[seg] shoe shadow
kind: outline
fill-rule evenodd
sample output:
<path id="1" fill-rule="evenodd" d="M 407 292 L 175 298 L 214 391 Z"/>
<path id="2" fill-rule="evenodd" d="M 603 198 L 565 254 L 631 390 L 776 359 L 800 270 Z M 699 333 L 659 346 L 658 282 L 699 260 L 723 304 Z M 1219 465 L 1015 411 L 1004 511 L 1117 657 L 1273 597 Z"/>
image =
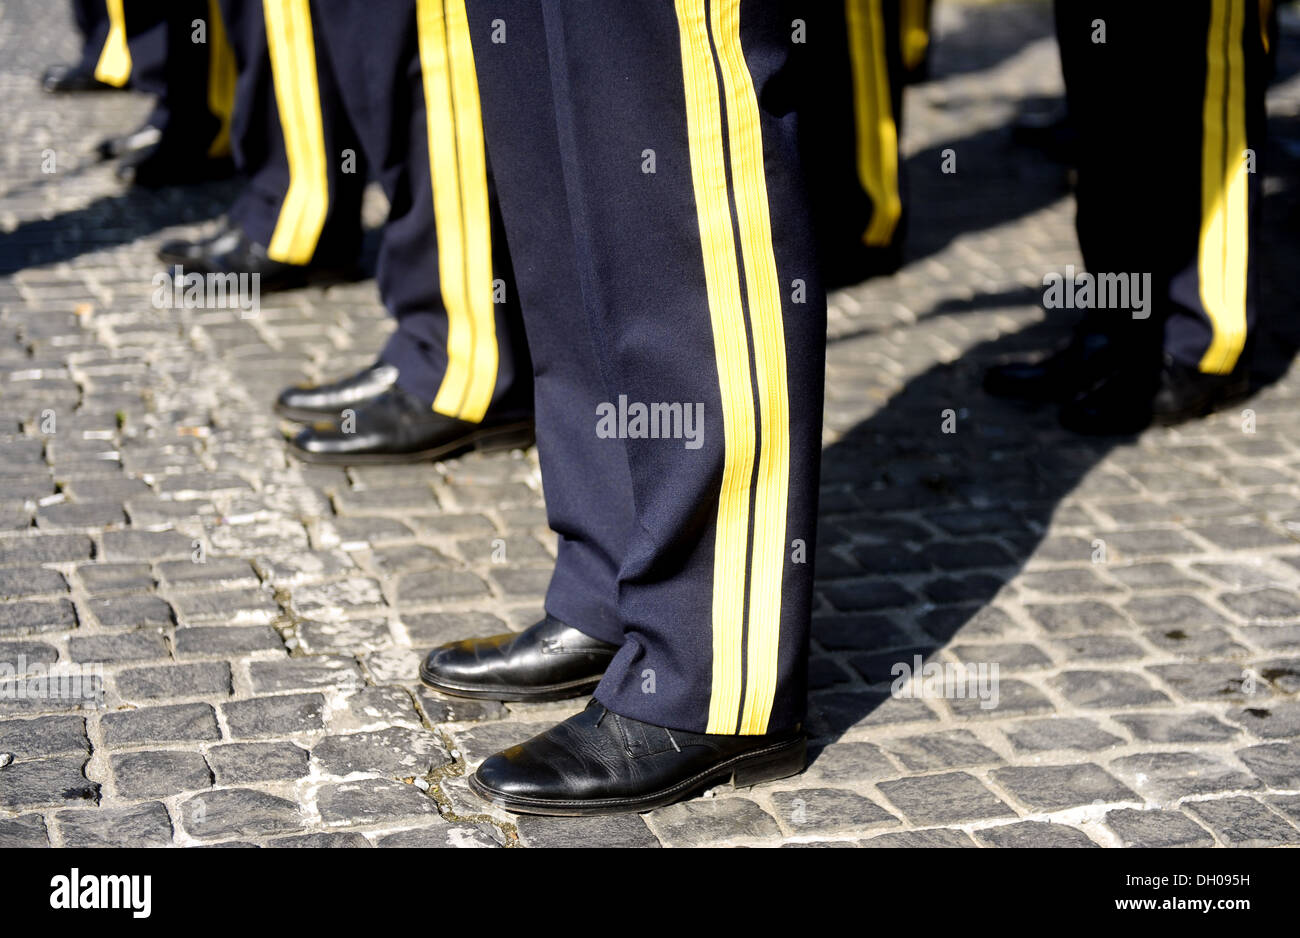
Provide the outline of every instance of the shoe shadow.
<path id="1" fill-rule="evenodd" d="M 240 189 L 238 181 L 233 179 L 182 187 L 170 187 L 153 190 L 129 187 L 117 194 L 98 197 L 84 206 L 52 217 L 25 221 L 0 238 L 0 275 L 7 275 L 32 267 L 45 266 L 74 259 L 88 253 L 125 245 L 173 225 L 196 223 L 215 218 L 227 209 Z M 81 169 L 50 177 L 60 187 L 76 186 L 75 175 L 81 175 Z"/>

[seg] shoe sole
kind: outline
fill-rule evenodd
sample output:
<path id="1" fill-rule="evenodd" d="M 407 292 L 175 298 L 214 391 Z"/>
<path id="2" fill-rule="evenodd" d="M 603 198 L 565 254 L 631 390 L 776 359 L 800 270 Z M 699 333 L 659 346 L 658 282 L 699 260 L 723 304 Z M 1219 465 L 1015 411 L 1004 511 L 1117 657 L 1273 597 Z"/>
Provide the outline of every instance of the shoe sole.
<path id="1" fill-rule="evenodd" d="M 511 796 L 489 788 L 479 780 L 477 772 L 470 776 L 468 783 L 471 790 L 488 802 L 516 814 L 573 817 L 641 813 L 686 799 L 697 793 L 730 781 L 733 787 L 739 789 L 796 775 L 806 768 L 807 737 L 799 737 L 724 761 L 670 787 L 646 796 L 634 798 L 552 801 Z"/>
<path id="2" fill-rule="evenodd" d="M 564 700 L 582 696 L 595 689 L 601 677 L 590 678 L 532 688 L 524 687 L 476 687 L 452 684 L 438 679 L 427 671 L 422 663 L 419 670 L 420 679 L 426 686 L 449 695 L 463 698 L 509 702 L 547 702 Z"/>
<path id="3" fill-rule="evenodd" d="M 355 465 L 400 464 L 442 460 L 475 450 L 486 453 L 527 447 L 535 443 L 534 424 L 530 421 L 502 425 L 473 432 L 441 446 L 410 453 L 321 454 L 303 450 L 291 444 L 287 448 L 295 458 L 307 463 L 325 465 Z"/>

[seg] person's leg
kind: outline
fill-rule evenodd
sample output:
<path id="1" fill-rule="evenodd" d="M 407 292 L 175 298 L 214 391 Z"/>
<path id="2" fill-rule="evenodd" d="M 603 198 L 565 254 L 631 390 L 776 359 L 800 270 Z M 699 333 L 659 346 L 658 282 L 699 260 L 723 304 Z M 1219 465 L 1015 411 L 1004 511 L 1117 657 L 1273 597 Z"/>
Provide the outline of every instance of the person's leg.
<path id="1" fill-rule="evenodd" d="M 625 449 L 619 439 L 601 439 L 586 424 L 574 425 L 573 414 L 593 415 L 607 397 L 578 277 L 551 92 L 544 24 L 539 4 L 486 2 L 468 7 L 468 24 L 481 88 L 484 131 L 500 197 L 512 210 L 504 217 L 505 239 L 523 253 L 515 272 L 520 305 L 531 313 L 524 321 L 533 363 L 536 426 L 549 526 L 557 535 L 557 562 L 545 598 L 546 619 L 519 634 L 452 642 L 429 652 L 420 674 L 431 687 L 456 695 L 521 700 L 573 697 L 594 689 L 624 637 L 617 608 L 618 574 L 634 524 L 632 487 Z"/>
<path id="2" fill-rule="evenodd" d="M 1071 106 L 1079 131 L 1079 238 L 1090 276 L 1120 275 L 1138 286 L 1148 276 L 1150 293 L 1142 310 L 1131 302 L 1093 310 L 1089 317 L 1122 350 L 1121 365 L 1107 380 L 1065 402 L 1062 422 L 1081 432 L 1131 432 L 1151 421 L 1173 422 L 1201 415 L 1246 391 L 1248 339 L 1254 325 L 1254 267 L 1249 246 L 1258 202 L 1257 155 L 1262 153 L 1266 59 L 1258 0 L 1198 0 L 1173 18 L 1145 6 L 1118 3 L 1108 12 L 1106 42 L 1091 42 L 1077 53 L 1078 69 L 1066 74 L 1073 87 Z M 1092 14 L 1077 4 L 1064 3 L 1074 30 L 1095 32 Z M 1159 41 L 1160 56 L 1151 55 L 1152 43 Z"/>
<path id="3" fill-rule="evenodd" d="M 143 126 L 132 133 L 105 140 L 98 148 L 102 158 L 122 157 L 116 173 L 124 180 L 147 187 L 194 182 L 229 174 L 229 128 L 232 111 L 235 70 L 233 53 L 215 0 L 129 0 L 126 5 L 125 29 L 131 85 L 155 95 L 155 107 Z"/>
<path id="4" fill-rule="evenodd" d="M 491 179 L 485 155 L 473 57 L 465 27 L 444 17 L 440 5 L 412 0 L 355 1 L 336 7 L 321 25 L 328 61 L 340 78 L 344 108 L 358 127 L 366 152 L 389 199 L 390 211 L 381 242 L 377 281 L 384 304 L 399 324 L 379 358 L 395 371 L 395 389 L 357 411 L 355 428 L 310 427 L 294 440 L 293 451 L 302 458 L 336 462 L 443 458 L 468 446 L 514 446 L 531 439 L 531 386 L 507 255 L 499 249 L 500 230 L 494 231 Z"/>
<path id="5" fill-rule="evenodd" d="M 201 241 L 168 242 L 159 253 L 164 261 L 201 272 L 226 273 L 257 272 L 263 290 L 287 289 L 313 280 L 345 276 L 353 270 L 361 239 L 361 203 L 368 167 L 354 129 L 343 108 L 336 79 L 320 60 L 324 48 L 308 0 L 264 4 L 247 0 L 221 0 L 220 12 L 231 42 L 237 69 L 229 145 L 236 165 L 247 181 L 227 215 L 227 226 Z"/>
<path id="6" fill-rule="evenodd" d="M 815 533 L 825 319 L 794 133 L 793 101 L 786 78 L 790 16 L 783 3 L 681 0 L 674 4 L 544 3 L 550 71 L 566 196 L 582 298 L 606 396 L 596 414 L 567 409 L 555 445 L 592 433 L 626 449 L 636 521 L 620 565 L 616 607 L 624 642 L 584 713 L 480 766 L 472 781 L 475 791 L 513 810 L 547 813 L 602 813 L 646 809 L 734 775 L 742 784 L 792 773 L 802 768 L 807 638 Z M 511 244 L 517 267 L 546 263 L 547 244 Z M 508 86 L 485 89 L 485 97 L 516 93 Z M 503 191 L 503 215 L 518 210 Z"/>
<path id="7" fill-rule="evenodd" d="M 804 25 L 793 47 L 803 83 L 799 134 L 802 158 L 808 173 L 809 192 L 824 279 L 829 286 L 857 283 L 871 276 L 894 271 L 900 265 L 904 223 L 899 146 L 905 78 L 902 0 L 846 0 L 841 4 L 809 7 L 801 18 Z"/>

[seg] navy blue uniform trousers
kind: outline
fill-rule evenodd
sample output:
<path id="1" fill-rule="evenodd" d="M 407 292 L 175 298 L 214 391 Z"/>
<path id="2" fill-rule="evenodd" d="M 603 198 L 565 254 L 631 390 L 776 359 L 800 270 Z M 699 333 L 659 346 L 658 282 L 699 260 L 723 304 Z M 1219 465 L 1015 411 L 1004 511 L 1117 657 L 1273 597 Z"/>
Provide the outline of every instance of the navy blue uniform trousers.
<path id="1" fill-rule="evenodd" d="M 83 63 L 100 81 L 118 87 L 130 87 L 153 95 L 156 101 L 147 123 L 163 131 L 162 145 L 176 160 L 228 156 L 230 149 L 230 124 L 234 103 L 235 65 L 223 18 L 214 0 L 75 0 L 73 17 L 84 36 Z"/>
<path id="2" fill-rule="evenodd" d="M 758 734 L 790 728 L 803 720 L 820 445 L 825 315 L 796 140 L 794 83 L 789 73 L 791 11 L 785 3 L 730 0 L 547 2 L 537 3 L 481 0 L 470 9 L 487 138 L 535 362 L 537 431 L 548 510 L 562 543 L 546 608 L 578 628 L 621 645 L 595 696 L 611 710 L 646 722 L 698 732 Z M 686 440 L 669 419 L 675 405 L 702 411 L 702 436 Z"/>
<path id="3" fill-rule="evenodd" d="M 1148 318 L 1133 318 L 1130 311 L 1094 310 L 1089 317 L 1096 325 L 1154 356 L 1161 354 L 1206 373 L 1228 374 L 1241 364 L 1256 323 L 1257 268 L 1250 247 L 1257 227 L 1265 123 L 1264 93 L 1269 71 L 1271 3 L 1264 0 L 1189 0 L 1176 6 L 1120 0 L 1057 0 L 1056 13 L 1070 117 L 1078 131 L 1078 233 L 1086 265 L 1092 273 L 1151 273 L 1154 297 Z"/>
<path id="4" fill-rule="evenodd" d="M 430 5 L 414 0 L 223 0 L 243 39 L 235 136 L 237 156 L 251 182 L 232 210 L 232 218 L 277 261 L 302 264 L 341 260 L 357 249 L 361 195 L 368 176 L 378 180 L 391 206 L 379 248 L 377 279 L 381 298 L 398 325 L 379 357 L 399 369 L 399 384 L 441 413 L 472 422 L 525 414 L 531 409 L 528 355 L 484 149 L 468 36 L 429 16 Z"/>

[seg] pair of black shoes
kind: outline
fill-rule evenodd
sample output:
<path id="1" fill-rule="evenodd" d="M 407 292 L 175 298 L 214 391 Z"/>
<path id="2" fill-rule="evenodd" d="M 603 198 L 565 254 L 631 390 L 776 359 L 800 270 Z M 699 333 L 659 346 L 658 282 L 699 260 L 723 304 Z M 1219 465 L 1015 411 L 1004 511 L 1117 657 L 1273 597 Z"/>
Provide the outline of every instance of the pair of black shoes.
<path id="1" fill-rule="evenodd" d="M 290 419 L 309 424 L 290 441 L 290 452 L 302 461 L 321 464 L 354 465 L 445 460 L 474 449 L 486 452 L 530 446 L 534 439 L 532 419 L 490 415 L 478 424 L 437 413 L 431 405 L 398 385 L 399 369 L 389 364 L 378 362 L 356 374 L 327 385 L 286 388 L 276 401 L 275 411 Z"/>
<path id="2" fill-rule="evenodd" d="M 641 812 L 665 805 L 726 782 L 744 787 L 797 774 L 806 766 L 806 737 L 801 729 L 761 736 L 701 734 L 657 726 L 614 713 L 593 699 L 582 711 L 549 730 L 486 759 L 469 779 L 470 788 L 485 800 L 516 813 L 568 816 L 602 815 Z M 424 683 L 449 695 L 509 701 L 548 701 L 580 696 L 594 689 L 619 647 L 595 639 L 549 616 L 521 633 L 455 642 L 433 650 L 419 668 Z"/>
<path id="3" fill-rule="evenodd" d="M 1236 368 L 1228 375 L 1209 374 L 1180 363 L 1157 350 L 1138 353 L 1099 332 L 1079 332 L 1066 347 L 1040 362 L 1014 362 L 991 367 L 984 376 L 984 389 L 995 396 L 1032 402 L 1059 404 L 1059 420 L 1066 429 L 1086 435 L 1124 435 L 1138 433 L 1152 424 L 1172 425 L 1204 416 L 1249 394 L 1248 355 L 1243 353 Z"/>

